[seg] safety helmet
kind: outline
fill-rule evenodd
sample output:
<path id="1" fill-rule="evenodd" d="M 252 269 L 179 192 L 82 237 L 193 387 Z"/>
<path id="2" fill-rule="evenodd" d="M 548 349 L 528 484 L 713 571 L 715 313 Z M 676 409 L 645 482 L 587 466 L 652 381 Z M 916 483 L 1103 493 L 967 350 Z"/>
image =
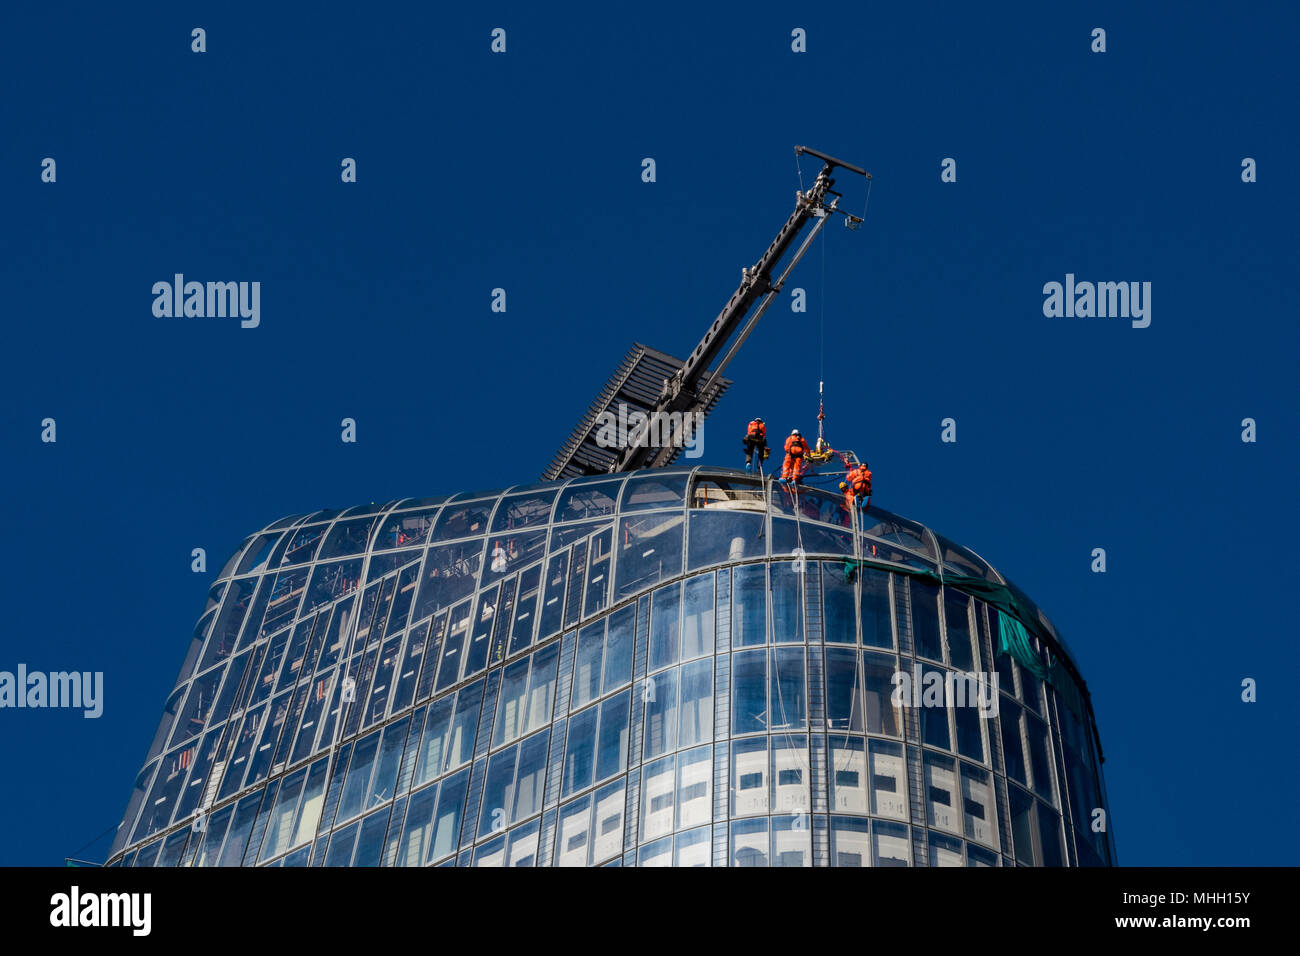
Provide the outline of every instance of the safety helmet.
<path id="1" fill-rule="evenodd" d="M 791 435 L 794 436 L 800 436 L 800 432 L 797 428 L 792 430 Z"/>
<path id="2" fill-rule="evenodd" d="M 765 422 L 764 421 L 761 417 L 756 417 L 755 420 L 756 422 L 761 424 Z"/>

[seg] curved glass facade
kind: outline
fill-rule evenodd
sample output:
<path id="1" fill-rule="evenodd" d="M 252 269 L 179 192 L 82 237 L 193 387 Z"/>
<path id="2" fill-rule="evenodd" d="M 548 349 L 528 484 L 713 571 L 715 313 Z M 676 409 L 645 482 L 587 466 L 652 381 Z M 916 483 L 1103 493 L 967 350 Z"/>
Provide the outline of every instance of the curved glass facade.
<path id="1" fill-rule="evenodd" d="M 110 866 L 712 865 L 716 866 L 1103 865 L 1114 861 L 1109 836 L 1092 830 L 1093 811 L 1105 808 L 1095 724 L 1077 670 L 1047 617 L 979 556 L 914 522 L 875 508 L 858 521 L 837 494 L 806 488 L 796 501 L 782 488 L 724 468 L 669 468 L 284 518 L 244 541 L 211 588 L 110 854 Z M 1004 610 L 985 602 L 989 589 L 1014 594 L 1029 635 L 1019 654 L 1000 652 Z M 916 685 L 898 700 L 896 674 Z"/>

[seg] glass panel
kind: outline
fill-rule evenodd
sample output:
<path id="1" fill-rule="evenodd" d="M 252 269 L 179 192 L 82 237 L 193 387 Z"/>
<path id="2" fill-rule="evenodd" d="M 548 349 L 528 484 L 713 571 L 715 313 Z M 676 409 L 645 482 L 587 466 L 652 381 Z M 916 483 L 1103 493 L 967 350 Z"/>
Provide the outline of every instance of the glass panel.
<path id="1" fill-rule="evenodd" d="M 537 600 L 541 577 L 541 565 L 537 564 L 521 573 L 517 600 L 515 605 L 509 649 L 509 653 L 513 654 L 532 645 L 537 616 Z"/>
<path id="2" fill-rule="evenodd" d="M 297 846 L 309 842 L 316 833 L 324 803 L 326 779 L 330 768 L 330 758 L 323 758 L 312 764 L 295 820 L 290 845 Z"/>
<path id="3" fill-rule="evenodd" d="M 857 644 L 857 606 L 854 582 L 845 579 L 844 564 L 818 561 L 817 566 L 820 570 L 824 612 L 823 617 L 824 643 Z"/>
<path id="4" fill-rule="evenodd" d="M 860 609 L 863 645 L 890 649 L 894 648 L 891 602 L 889 596 L 890 573 L 877 570 L 862 568 L 855 573 L 861 589 Z"/>
<path id="5" fill-rule="evenodd" d="M 357 867 L 375 867 L 380 865 L 384 841 L 391 808 L 385 808 L 365 818 L 361 823 L 357 844 L 352 866 Z"/>
<path id="6" fill-rule="evenodd" d="M 597 726 L 599 717 L 599 708 L 594 706 L 569 718 L 567 739 L 564 762 L 563 797 L 590 786 L 595 763 L 594 758 Z"/>
<path id="7" fill-rule="evenodd" d="M 806 571 L 796 571 L 794 562 L 773 562 L 771 569 L 772 618 L 773 622 L 772 632 L 774 643 L 802 643 L 804 639 L 804 626 L 803 599 Z M 815 563 L 812 572 L 816 573 Z"/>
<path id="8" fill-rule="evenodd" d="M 329 524 L 321 523 L 300 527 L 291 532 L 285 552 L 278 563 L 278 567 L 285 567 L 311 562 Z"/>
<path id="9" fill-rule="evenodd" d="M 826 698 L 826 717 L 828 730 L 863 732 L 864 727 L 862 697 L 862 685 L 859 656 L 855 649 L 830 647 L 825 650 Z"/>
<path id="10" fill-rule="evenodd" d="M 731 824 L 730 866 L 735 867 L 768 867 L 768 822 L 766 818 L 759 819 L 738 821 Z"/>
<path id="11" fill-rule="evenodd" d="M 871 811 L 873 815 L 902 820 L 907 820 L 907 778 L 902 746 L 894 742 L 871 739 L 869 743 L 871 798 Z"/>
<path id="12" fill-rule="evenodd" d="M 258 572 L 265 570 L 267 562 L 276 543 L 281 537 L 281 533 L 268 533 L 259 536 L 244 554 L 235 574 L 242 574 Z"/>
<path id="13" fill-rule="evenodd" d="M 342 823 L 367 808 L 370 783 L 374 762 L 379 750 L 380 733 L 376 731 L 358 742 L 354 749 L 339 804 L 336 821 Z"/>
<path id="14" fill-rule="evenodd" d="M 645 702 L 645 745 L 643 759 L 649 759 L 674 750 L 676 746 L 678 712 L 677 707 L 678 673 L 674 668 L 660 672 L 647 680 L 648 691 Z"/>
<path id="15" fill-rule="evenodd" d="M 874 849 L 873 865 L 877 867 L 905 867 L 910 865 L 911 857 L 911 848 L 907 825 L 876 820 L 872 822 Z"/>
<path id="16" fill-rule="evenodd" d="M 952 703 L 956 733 L 957 750 L 962 756 L 983 763 L 985 759 L 983 736 L 983 726 L 987 715 L 979 692 L 983 689 L 983 700 L 989 700 L 988 716 L 996 716 L 997 697 L 990 687 L 981 682 L 978 675 L 973 674 L 969 676 L 961 673 L 953 674 L 956 698 Z"/>
<path id="17" fill-rule="evenodd" d="M 513 803 L 513 788 L 519 747 L 511 747 L 493 755 L 490 760 L 482 795 L 479 826 L 477 834 L 480 838 L 502 830 L 509 824 L 509 810 Z"/>
<path id="18" fill-rule="evenodd" d="M 1038 853 L 1034 815 L 1034 799 L 1026 792 L 1014 786 L 1009 787 L 1011 827 L 1015 856 L 1020 864 L 1030 866 L 1041 866 L 1041 858 Z"/>
<path id="19" fill-rule="evenodd" d="M 635 606 L 628 606 L 609 616 L 604 655 L 604 672 L 603 691 L 607 693 L 629 682 L 632 675 L 632 661 L 635 631 Z"/>
<path id="20" fill-rule="evenodd" d="M 250 605 L 257 579 L 245 579 L 231 583 L 213 627 L 198 670 L 202 673 L 215 664 L 228 658 L 234 651 L 238 634 Z"/>
<path id="21" fill-rule="evenodd" d="M 944 602 L 946 633 L 949 661 L 954 667 L 966 671 L 975 670 L 969 614 L 970 598 L 966 595 L 951 588 L 944 588 Z"/>
<path id="22" fill-rule="evenodd" d="M 910 582 L 912 628 L 917 656 L 937 661 L 943 660 L 938 618 L 938 605 L 939 591 L 938 587 L 914 578 Z"/>
<path id="23" fill-rule="evenodd" d="M 387 516 L 383 523 L 375 542 L 375 550 L 387 550 L 421 545 L 427 542 L 434 518 L 439 509 L 435 507 L 420 510 L 394 513 Z"/>
<path id="24" fill-rule="evenodd" d="M 949 721 L 949 715 L 951 708 L 951 701 L 947 699 L 947 689 L 949 685 L 944 671 L 936 669 L 925 671 L 920 690 L 922 706 L 919 707 L 921 740 L 927 745 L 946 750 L 952 750 Z M 917 690 L 914 680 L 913 692 Z"/>
<path id="25" fill-rule="evenodd" d="M 575 710 L 601 696 L 601 686 L 603 655 L 605 638 L 605 620 L 600 620 L 583 628 L 578 632 L 577 647 L 575 659 L 571 708 Z"/>
<path id="26" fill-rule="evenodd" d="M 833 812 L 863 814 L 868 812 L 868 783 L 865 741 L 863 737 L 832 734 L 829 738 L 829 759 L 830 807 Z"/>
<path id="27" fill-rule="evenodd" d="M 427 862 L 436 861 L 454 852 L 458 847 L 459 838 L 470 771 L 467 769 L 443 782 L 439 790 L 438 806 L 434 819 L 433 832 Z"/>
<path id="28" fill-rule="evenodd" d="M 733 511 L 747 511 L 763 513 L 767 510 L 762 480 L 715 476 L 698 476 L 692 486 L 690 507 L 694 509 L 713 509 Z"/>
<path id="29" fill-rule="evenodd" d="M 516 775 L 514 802 L 510 819 L 512 824 L 542 811 L 544 788 L 550 734 L 548 729 L 522 742 L 519 749 L 520 755 Z"/>
<path id="30" fill-rule="evenodd" d="M 618 553 L 616 576 L 616 599 L 622 599 L 654 585 L 663 579 L 681 574 L 683 518 L 679 512 L 649 514 L 622 519 L 619 526 Z"/>
<path id="31" fill-rule="evenodd" d="M 731 816 L 743 816 L 767 813 L 769 808 L 768 761 L 768 737 L 760 737 L 733 741 L 731 765 Z"/>
<path id="32" fill-rule="evenodd" d="M 690 579 L 684 585 L 684 622 L 682 642 L 682 660 L 689 660 L 702 656 L 713 654 L 714 642 L 714 574 L 710 572 Z"/>
<path id="33" fill-rule="evenodd" d="M 488 546 L 489 565 L 488 572 L 483 579 L 484 584 L 498 580 L 502 575 L 540 559 L 543 555 L 546 545 L 547 531 L 542 530 L 531 532 L 513 534 L 490 538 Z"/>
<path id="34" fill-rule="evenodd" d="M 706 826 L 678 834 L 675 843 L 674 867 L 711 867 L 711 852 L 712 832 L 710 827 Z"/>
<path id="35" fill-rule="evenodd" d="M 400 867 L 420 866 L 427 855 L 427 849 L 432 832 L 432 818 L 438 789 L 437 786 L 430 786 L 413 794 L 410 800 L 404 827 L 399 843 L 394 865 Z"/>
<path id="36" fill-rule="evenodd" d="M 413 619 L 418 620 L 444 607 L 450 606 L 473 591 L 477 582 L 482 560 L 482 540 L 474 541 L 431 548 L 426 558 L 422 574 L 422 584 Z"/>
<path id="37" fill-rule="evenodd" d="M 854 555 L 854 540 L 851 532 L 777 517 L 772 519 L 772 529 L 771 548 L 773 555 L 791 556 L 798 548 L 809 554 L 835 554 L 849 556 Z"/>
<path id="38" fill-rule="evenodd" d="M 630 691 L 625 691 L 603 702 L 601 706 L 599 737 L 596 753 L 595 780 L 599 781 L 624 771 L 627 767 L 629 739 Z"/>
<path id="39" fill-rule="evenodd" d="M 590 858 L 591 842 L 590 838 L 591 820 L 591 795 L 587 795 L 560 809 L 555 860 L 557 866 L 588 866 Z"/>
<path id="40" fill-rule="evenodd" d="M 499 746 L 521 735 L 523 725 L 524 703 L 526 697 L 530 659 L 526 658 L 509 665 L 503 670 L 498 700 L 497 716 L 494 723 L 493 746 Z"/>
<path id="41" fill-rule="evenodd" d="M 771 730 L 788 730 L 805 729 L 807 725 L 807 697 L 805 681 L 804 653 L 802 648 L 775 648 L 770 651 L 771 665 L 769 687 L 769 705 L 772 716 Z"/>
<path id="42" fill-rule="evenodd" d="M 996 812 L 991 777 L 988 772 L 963 763 L 961 767 L 962 787 L 962 811 L 965 837 L 996 848 L 997 844 Z"/>
<path id="43" fill-rule="evenodd" d="M 960 574 L 983 578 L 995 583 L 1001 583 L 1000 579 L 988 563 L 968 548 L 963 547 L 936 533 L 935 537 L 940 548 L 943 562 L 946 566 Z"/>
<path id="44" fill-rule="evenodd" d="M 689 518 L 688 570 L 692 570 L 749 558 L 762 557 L 766 552 L 765 528 L 767 523 L 764 515 L 747 512 L 717 511 L 690 511 Z"/>
<path id="45" fill-rule="evenodd" d="M 371 530 L 377 521 L 376 517 L 368 517 L 336 522 L 331 529 L 318 555 L 318 560 L 325 560 L 330 558 L 348 556 L 364 552 L 367 548 Z"/>
<path id="46" fill-rule="evenodd" d="M 618 479 L 588 484 L 570 483 L 560 496 L 554 520 L 560 522 L 600 517 L 613 514 L 616 509 L 616 498 L 623 479 Z"/>
<path id="47" fill-rule="evenodd" d="M 448 541 L 485 533 L 488 525 L 488 513 L 495 504 L 495 500 L 481 500 L 472 502 L 456 503 L 444 507 L 436 522 L 431 538 L 433 542 Z"/>
<path id="48" fill-rule="evenodd" d="M 869 824 L 866 819 L 856 819 L 849 817 L 833 816 L 830 822 L 831 864 L 837 867 L 864 867 L 870 864 L 870 842 L 868 830 Z"/>
<path id="49" fill-rule="evenodd" d="M 640 839 L 645 842 L 673 832 L 674 828 L 675 808 L 676 756 L 670 755 L 645 765 L 642 775 L 641 818 Z"/>
<path id="50" fill-rule="evenodd" d="M 567 550 L 551 556 L 548 561 L 546 575 L 546 585 L 541 614 L 540 628 L 536 636 L 538 643 L 545 640 L 562 628 L 565 588 L 567 576 L 569 552 Z"/>
<path id="51" fill-rule="evenodd" d="M 781 735 L 771 737 L 772 767 L 771 771 L 772 793 L 772 813 L 777 814 L 806 814 L 810 807 L 810 778 L 808 762 L 807 738 L 802 736 Z"/>
<path id="52" fill-rule="evenodd" d="M 540 821 L 534 821 L 512 831 L 509 837 L 509 846 L 507 852 L 505 865 L 513 867 L 532 867 L 537 865 L 537 859 L 540 825 Z"/>
<path id="53" fill-rule="evenodd" d="M 775 867 L 811 867 L 811 830 L 809 815 L 802 811 L 773 817 L 771 823 L 771 865 Z"/>
<path id="54" fill-rule="evenodd" d="M 931 832 L 929 840 L 930 866 L 935 867 L 964 867 L 964 860 L 962 851 L 963 845 L 961 840 Z"/>
<path id="55" fill-rule="evenodd" d="M 440 692 L 455 684 L 460 677 L 462 660 L 469 628 L 470 601 L 465 601 L 451 611 L 448 633 L 444 642 L 436 687 L 436 691 Z"/>
<path id="56" fill-rule="evenodd" d="M 1054 804 L 1054 790 L 1050 765 L 1046 724 L 1031 714 L 1025 713 L 1025 733 L 1030 759 L 1033 789 L 1040 796 Z"/>
<path id="57" fill-rule="evenodd" d="M 679 582 L 654 591 L 652 596 L 649 640 L 649 670 L 653 671 L 678 662 L 680 650 L 680 606 L 681 586 Z"/>
<path id="58" fill-rule="evenodd" d="M 918 524 L 873 506 L 869 510 L 863 524 L 863 532 L 883 541 L 894 543 L 924 556 L 933 562 L 937 557 L 930 545 L 924 528 Z"/>
<path id="59" fill-rule="evenodd" d="M 269 860 L 287 851 L 291 847 L 292 827 L 299 797 L 306 780 L 307 769 L 303 768 L 286 778 L 278 793 L 274 809 L 271 814 L 259 857 L 260 862 Z"/>
<path id="60" fill-rule="evenodd" d="M 492 532 L 518 530 L 548 523 L 557 492 L 553 489 L 538 493 L 511 495 L 504 497 L 498 506 L 493 519 Z"/>
<path id="61" fill-rule="evenodd" d="M 602 610 L 606 604 L 611 583 L 610 571 L 612 552 L 612 529 L 608 529 L 590 538 L 589 559 L 590 565 L 586 585 L 586 596 L 584 606 L 584 616 L 589 616 Z"/>
<path id="62" fill-rule="evenodd" d="M 688 474 L 665 474 L 659 472 L 637 474 L 627 481 L 623 491 L 621 509 L 623 513 L 649 509 L 681 507 L 684 503 Z"/>
<path id="63" fill-rule="evenodd" d="M 681 669 L 681 701 L 679 711 L 679 748 L 686 748 L 711 741 L 713 734 L 713 662 L 711 657 L 683 665 Z"/>
<path id="64" fill-rule="evenodd" d="M 712 747 L 705 746 L 679 754 L 677 758 L 677 829 L 681 830 L 710 822 L 712 815 Z"/>
<path id="65" fill-rule="evenodd" d="M 1061 846 L 1060 825 L 1059 815 L 1040 802 L 1036 805 L 1039 828 L 1039 837 L 1042 856 L 1042 865 L 1048 867 L 1059 867 L 1064 865 Z"/>
<path id="66" fill-rule="evenodd" d="M 925 795 L 928 825 L 953 833 L 960 833 L 961 829 L 957 806 L 957 793 L 955 761 L 948 757 L 926 752 L 924 757 Z"/>
<path id="67" fill-rule="evenodd" d="M 356 590 L 360 582 L 363 559 L 355 559 L 316 565 L 313 570 L 304 605 L 304 610 L 309 611 L 335 600 Z"/>
<path id="68" fill-rule="evenodd" d="M 733 706 L 731 731 L 734 735 L 767 730 L 767 696 L 766 651 L 760 650 L 732 654 L 732 678 L 731 693 Z"/>
<path id="69" fill-rule="evenodd" d="M 524 734 L 528 733 L 550 723 L 555 692 L 560 651 L 560 643 L 556 642 L 534 654 L 530 677 L 525 717 Z"/>
<path id="70" fill-rule="evenodd" d="M 733 572 L 733 587 L 732 638 L 733 646 L 752 646 L 767 643 L 767 587 L 766 566 L 762 564 L 738 566 Z"/>
<path id="71" fill-rule="evenodd" d="M 1002 696 L 1000 700 L 1000 713 L 998 718 L 1001 729 L 1002 742 L 1007 776 L 1023 784 L 1027 784 L 1028 780 L 1021 731 L 1021 714 L 1019 706 Z"/>

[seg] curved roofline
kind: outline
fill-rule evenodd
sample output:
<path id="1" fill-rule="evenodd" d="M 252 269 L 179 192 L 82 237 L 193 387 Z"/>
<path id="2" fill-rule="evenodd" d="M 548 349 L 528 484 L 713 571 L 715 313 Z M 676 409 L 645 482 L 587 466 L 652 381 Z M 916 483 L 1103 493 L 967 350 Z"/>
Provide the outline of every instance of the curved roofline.
<path id="1" fill-rule="evenodd" d="M 248 538 L 240 547 L 241 551 L 260 535 L 309 523 L 330 522 L 331 529 L 335 522 L 364 514 L 377 516 L 374 534 L 378 534 L 384 518 L 394 512 L 420 507 L 440 509 L 454 503 L 484 500 L 494 501 L 493 511 L 505 496 L 531 492 L 544 492 L 553 488 L 562 491 L 565 486 L 594 484 L 603 481 L 622 481 L 629 478 L 653 474 L 668 476 L 694 476 L 705 475 L 752 481 L 757 477 L 739 468 L 701 464 L 697 465 L 680 465 L 599 475 L 588 475 L 546 482 L 532 482 L 507 486 L 494 490 L 457 492 L 420 498 L 412 497 L 391 501 L 383 505 L 363 505 L 352 508 L 328 509 L 282 517 Z M 983 576 L 1008 588 L 1028 607 L 1036 613 L 1038 620 L 1032 623 L 1048 633 L 1055 645 L 1055 649 L 1067 662 L 1086 694 L 1087 690 L 1073 653 L 1055 625 L 1038 604 L 1011 580 L 975 551 L 945 536 L 923 523 L 872 505 L 871 513 L 884 519 L 891 519 L 920 528 L 930 552 L 928 559 L 938 564 L 941 576 L 945 567 L 956 573 L 968 573 L 970 569 L 944 555 L 950 554 L 973 566 Z M 769 494 L 773 476 L 768 474 L 764 478 Z M 807 485 L 817 490 L 838 496 L 839 492 Z M 555 500 L 556 505 L 563 495 L 557 494 Z M 550 521 L 559 520 L 553 512 Z M 768 508 L 773 508 L 769 497 Z"/>

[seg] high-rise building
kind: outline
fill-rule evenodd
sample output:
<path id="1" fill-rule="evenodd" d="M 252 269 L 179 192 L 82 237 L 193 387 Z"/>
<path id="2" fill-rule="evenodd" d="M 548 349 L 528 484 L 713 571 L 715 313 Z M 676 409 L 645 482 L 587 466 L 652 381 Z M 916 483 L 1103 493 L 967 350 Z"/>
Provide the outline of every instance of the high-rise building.
<path id="1" fill-rule="evenodd" d="M 873 507 L 865 515 L 848 510 L 842 496 L 808 487 L 798 493 L 726 468 L 672 467 L 287 517 L 248 538 L 213 583 L 112 848 L 109 865 L 536 865 L 893 866 L 1100 865 L 1114 862 L 1100 769 L 1100 746 L 1086 689 L 1061 636 L 1033 602 L 978 555 L 919 524 Z"/>

